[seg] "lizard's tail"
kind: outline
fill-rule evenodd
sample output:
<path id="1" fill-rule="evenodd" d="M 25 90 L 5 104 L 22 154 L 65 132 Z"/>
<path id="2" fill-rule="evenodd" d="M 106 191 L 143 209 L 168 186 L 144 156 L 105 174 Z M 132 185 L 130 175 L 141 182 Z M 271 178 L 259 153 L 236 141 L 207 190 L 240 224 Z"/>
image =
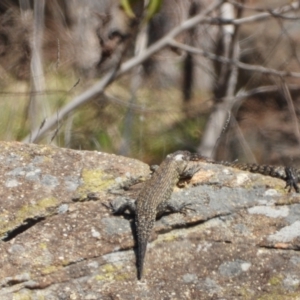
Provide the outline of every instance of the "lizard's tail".
<path id="1" fill-rule="evenodd" d="M 151 229 L 153 228 L 155 220 L 150 220 L 148 219 L 144 224 L 144 221 L 141 217 L 141 220 L 138 220 L 136 226 L 137 224 L 137 274 L 138 280 L 141 280 L 143 273 L 143 268 L 145 256 L 147 248 L 147 244 L 151 233 Z"/>
<path id="2" fill-rule="evenodd" d="M 143 270 L 144 260 L 146 252 L 147 246 L 147 238 L 146 240 L 142 238 L 141 239 L 137 238 L 139 239 L 138 243 L 137 256 L 137 274 L 138 280 L 141 280 L 143 274 Z"/>

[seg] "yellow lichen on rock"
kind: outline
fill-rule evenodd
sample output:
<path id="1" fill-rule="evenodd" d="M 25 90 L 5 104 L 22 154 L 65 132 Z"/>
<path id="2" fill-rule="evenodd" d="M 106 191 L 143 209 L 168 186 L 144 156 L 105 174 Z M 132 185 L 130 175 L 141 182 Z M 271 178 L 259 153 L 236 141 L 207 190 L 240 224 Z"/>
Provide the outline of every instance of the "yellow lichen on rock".
<path id="1" fill-rule="evenodd" d="M 92 170 L 84 169 L 82 172 L 82 177 L 83 183 L 77 190 L 78 195 L 79 197 L 79 201 L 81 201 L 86 198 L 87 194 L 92 193 L 96 193 L 103 192 L 107 191 L 110 187 L 112 187 L 115 182 L 114 177 L 104 172 L 103 170 L 97 169 Z"/>

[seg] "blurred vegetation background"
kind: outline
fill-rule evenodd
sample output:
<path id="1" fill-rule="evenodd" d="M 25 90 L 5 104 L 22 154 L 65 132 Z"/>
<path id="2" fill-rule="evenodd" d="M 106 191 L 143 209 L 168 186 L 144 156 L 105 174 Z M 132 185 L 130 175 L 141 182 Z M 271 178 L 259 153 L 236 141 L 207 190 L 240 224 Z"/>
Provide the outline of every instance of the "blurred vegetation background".
<path id="1" fill-rule="evenodd" d="M 300 38 L 299 3 L 280 0 L 256 1 L 252 0 L 228 1 L 207 14 L 207 20 L 182 32 L 166 46 L 157 51 L 121 77 L 114 78 L 104 91 L 92 94 L 87 101 L 64 116 L 60 113 L 62 108 L 92 87 L 113 68 L 136 58 L 186 20 L 203 13 L 212 2 L 207 0 L 164 0 L 158 1 L 82 0 L 0 0 L 0 139 L 52 144 L 67 148 L 102 151 L 134 157 L 149 163 L 158 163 L 170 152 L 180 149 L 196 151 L 219 160 L 235 160 L 275 164 L 300 165 L 299 99 L 300 79 L 299 42 Z M 51 116 L 56 116 L 57 123 L 39 137 L 39 134 Z M 38 134 L 32 135 L 37 128 Z"/>

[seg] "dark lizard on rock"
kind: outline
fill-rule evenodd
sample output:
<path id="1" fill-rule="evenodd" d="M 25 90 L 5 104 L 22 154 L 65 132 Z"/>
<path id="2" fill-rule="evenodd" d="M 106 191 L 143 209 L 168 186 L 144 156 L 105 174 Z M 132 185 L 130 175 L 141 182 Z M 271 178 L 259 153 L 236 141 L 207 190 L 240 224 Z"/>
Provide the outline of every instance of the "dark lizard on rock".
<path id="1" fill-rule="evenodd" d="M 150 179 L 144 183 L 144 185 L 135 202 L 131 201 L 123 202 L 118 208 L 112 207 L 114 213 L 123 213 L 127 208 L 130 212 L 135 213 L 135 222 L 137 242 L 137 274 L 139 281 L 142 277 L 144 261 L 149 238 L 155 222 L 156 218 L 160 216 L 165 212 L 183 212 L 189 204 L 185 203 L 180 208 L 172 206 L 169 201 L 174 187 L 178 182 L 182 178 L 192 177 L 196 172 L 200 170 L 201 166 L 198 162 L 205 162 L 215 164 L 219 164 L 243 170 L 279 178 L 286 181 L 287 186 L 294 189 L 299 193 L 298 183 L 300 176 L 296 170 L 291 168 L 279 166 L 278 167 L 272 166 L 252 164 L 232 162 L 221 162 L 210 159 L 196 153 L 191 153 L 187 151 L 178 151 L 168 155 L 158 168 L 156 168 L 154 173 Z"/>
<path id="2" fill-rule="evenodd" d="M 241 163 L 236 161 L 232 162 L 224 161 L 216 161 L 212 159 L 208 158 L 196 153 L 192 153 L 190 159 L 195 162 L 200 161 L 227 166 L 241 170 L 264 175 L 284 180 L 286 183 L 286 188 L 289 187 L 289 193 L 293 187 L 298 194 L 299 192 L 299 188 L 297 184 L 300 180 L 300 171 L 294 168 L 282 166 L 262 165 L 257 164 L 253 163 Z"/>
<path id="3" fill-rule="evenodd" d="M 187 151 L 178 151 L 168 155 L 158 168 L 155 171 L 151 178 L 147 181 L 145 183 L 135 203 L 131 202 L 127 202 L 118 208 L 114 209 L 114 213 L 122 213 L 127 209 L 135 213 L 135 222 L 137 242 L 137 274 L 139 281 L 142 277 L 144 260 L 148 241 L 155 222 L 156 218 L 160 216 L 165 212 L 182 212 L 187 209 L 188 204 L 185 204 L 178 208 L 173 206 L 168 202 L 175 186 L 181 178 L 191 177 L 200 169 L 200 165 L 190 164 L 190 159 L 191 153 Z"/>

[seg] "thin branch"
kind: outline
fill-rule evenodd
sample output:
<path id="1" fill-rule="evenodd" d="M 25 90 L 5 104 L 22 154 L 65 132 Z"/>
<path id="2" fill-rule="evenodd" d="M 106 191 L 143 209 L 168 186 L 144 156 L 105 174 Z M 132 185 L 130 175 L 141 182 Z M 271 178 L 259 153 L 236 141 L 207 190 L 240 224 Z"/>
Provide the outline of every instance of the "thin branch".
<path id="1" fill-rule="evenodd" d="M 246 70 L 253 72 L 258 72 L 260 73 L 273 75 L 281 77 L 291 77 L 300 78 L 300 73 L 296 72 L 284 71 L 279 71 L 275 69 L 263 67 L 264 66 L 246 64 L 236 60 L 232 60 L 222 56 L 218 56 L 212 53 L 193 47 L 177 42 L 174 40 L 170 40 L 169 43 L 170 46 L 195 54 L 201 55 L 207 58 L 218 61 L 224 63 L 231 64 L 238 67 L 238 68 Z"/>
<path id="2" fill-rule="evenodd" d="M 239 60 L 240 54 L 239 36 L 240 26 L 234 26 L 234 31 L 232 36 L 232 40 L 229 51 L 229 59 L 234 60 Z M 228 85 L 226 93 L 226 96 L 233 96 L 235 92 L 238 79 L 238 71 L 239 71 L 237 66 L 232 66 L 229 79 L 228 81 Z M 237 18 L 241 17 L 243 13 L 243 9 L 241 8 L 240 7 L 237 11 Z M 232 9 L 234 11 L 233 6 Z"/>
<path id="3" fill-rule="evenodd" d="M 279 17 L 281 18 L 286 17 L 282 15 L 288 12 L 297 10 L 300 8 L 300 4 L 299 1 L 293 1 L 291 4 L 283 6 L 279 8 L 258 14 L 238 19 L 233 19 L 211 18 L 206 18 L 206 19 L 203 23 L 214 25 L 227 25 L 231 24 L 234 25 L 238 25 L 255 22 L 262 21 L 271 17 Z"/>
<path id="4" fill-rule="evenodd" d="M 249 162 L 257 163 L 256 159 L 243 133 L 235 117 L 232 117 L 232 123 L 233 123 L 232 127 L 235 128 L 236 135 L 242 147 L 243 151 L 248 159 Z"/>
<path id="5" fill-rule="evenodd" d="M 44 26 L 45 0 L 43 0 L 34 2 L 33 34 L 31 49 L 32 53 L 30 66 L 31 70 L 32 88 L 31 87 L 32 92 L 29 109 L 30 124 L 32 130 L 36 128 L 46 117 L 49 110 L 48 106 L 47 101 L 43 94 L 36 94 L 36 92 L 43 92 L 45 89 L 45 78 L 43 69 L 42 54 L 42 46 Z"/>
<path id="6" fill-rule="evenodd" d="M 278 19 L 291 20 L 291 21 L 298 20 L 299 20 L 299 18 L 298 16 L 294 17 L 286 16 L 275 12 L 274 10 L 266 8 L 251 7 L 234 1 L 227 1 L 232 4 L 238 8 L 241 8 L 258 12 L 268 12 L 274 17 Z"/>
<path id="7" fill-rule="evenodd" d="M 254 6 L 255 7 L 247 5 L 231 0 L 229 0 L 228 3 L 230 3 L 236 7 L 236 8 L 240 8 L 252 11 L 261 12 L 268 12 L 277 18 L 280 18 L 288 20 L 299 20 L 299 17 L 290 17 L 277 13 L 274 12 L 274 10 L 267 8 L 265 8 Z"/>
<path id="8" fill-rule="evenodd" d="M 60 66 L 60 56 L 61 58 L 60 52 L 60 48 L 61 50 L 60 45 L 60 41 L 58 37 L 57 39 L 57 57 L 56 66 L 56 70 L 58 70 Z"/>
<path id="9" fill-rule="evenodd" d="M 236 7 L 258 12 L 265 12 L 271 10 L 269 9 L 268 9 L 260 7 L 254 6 L 255 7 L 247 5 L 246 5 L 233 0 L 228 0 L 228 3 L 230 3 Z"/>
<path id="10" fill-rule="evenodd" d="M 231 111 L 227 111 L 227 115 L 228 115 L 226 120 L 221 130 L 221 132 L 218 137 L 215 143 L 214 147 L 211 152 L 211 153 L 215 154 L 216 152 L 216 150 L 219 145 L 219 143 L 221 139 L 226 132 L 229 126 L 231 119 L 231 115 L 232 117 Z"/>
<path id="11" fill-rule="evenodd" d="M 218 147 L 218 146 L 222 132 L 226 123 L 226 116 L 228 112 L 234 103 L 227 98 L 224 102 L 224 105 L 218 106 L 219 112 L 214 111 L 211 115 L 205 127 L 199 148 L 198 149 L 201 154 L 202 149 L 206 149 L 205 155 L 211 157 L 215 157 L 215 151 Z M 220 76 L 216 82 L 217 86 L 214 95 L 215 101 L 218 102 L 220 96 L 233 97 L 235 93 L 239 69 L 235 66 L 227 64 L 222 64 Z M 240 53 L 239 41 L 238 38 L 240 26 L 227 25 L 223 27 L 223 42 L 225 50 L 222 54 L 230 60 L 238 60 Z M 223 5 L 224 11 L 222 15 L 233 18 L 235 17 L 234 8 L 232 4 L 227 3 Z M 240 18 L 244 10 L 239 8 L 236 14 L 236 18 Z M 215 146 L 209 150 L 207 146 L 213 142 Z M 218 118 L 217 120 L 213 120 L 214 116 Z M 210 126 L 213 124 L 218 124 L 218 126 Z"/>
<path id="12" fill-rule="evenodd" d="M 247 92 L 243 91 L 239 92 L 235 97 L 228 97 L 231 99 L 233 98 L 237 100 L 242 100 L 247 98 L 254 97 L 266 94 L 266 93 L 270 93 L 279 92 L 280 90 L 277 85 L 271 86 L 263 86 L 246 91 Z M 291 84 L 292 85 L 288 85 L 288 89 L 294 91 L 299 91 L 300 93 L 300 87 L 299 85 Z M 220 99 L 223 100 L 225 99 Z"/>
<path id="13" fill-rule="evenodd" d="M 295 109 L 293 101 L 289 90 L 286 83 L 283 80 L 282 83 L 282 87 L 283 93 L 286 99 L 291 116 L 292 120 L 292 122 L 294 125 L 295 134 L 298 142 L 299 147 L 300 145 L 300 133 L 298 119 Z"/>

